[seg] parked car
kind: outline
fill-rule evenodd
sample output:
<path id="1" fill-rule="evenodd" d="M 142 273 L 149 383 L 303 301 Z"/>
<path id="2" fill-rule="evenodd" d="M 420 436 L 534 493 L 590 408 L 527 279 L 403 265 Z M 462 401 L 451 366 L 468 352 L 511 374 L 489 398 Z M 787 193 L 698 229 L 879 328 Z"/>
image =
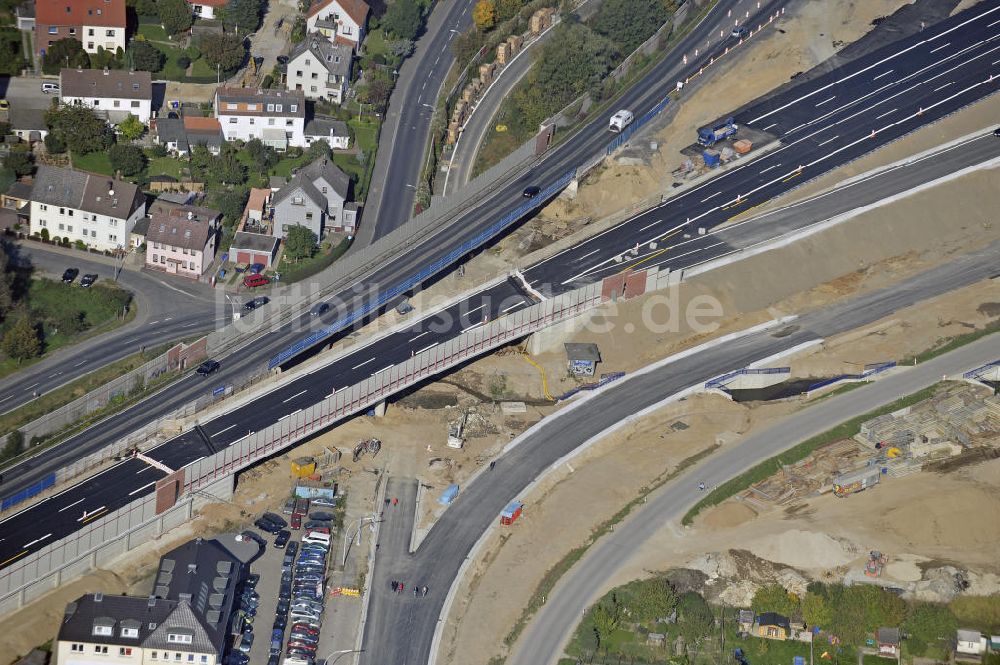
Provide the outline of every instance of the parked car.
<path id="1" fill-rule="evenodd" d="M 246 302 L 243 306 L 245 310 L 250 311 L 254 310 L 265 305 L 269 303 L 269 298 L 265 296 L 254 298 Z"/>
<path id="2" fill-rule="evenodd" d="M 267 285 L 270 281 L 266 276 L 258 274 L 246 274 L 243 279 L 243 285 L 248 288 L 254 288 Z"/>
<path id="3" fill-rule="evenodd" d="M 1000 137 L 1000 126 L 993 131 L 993 135 L 996 137 Z"/>
<path id="4" fill-rule="evenodd" d="M 541 190 L 539 186 L 532 185 L 525 188 L 522 193 L 522 197 L 531 199 L 535 197 L 539 194 Z"/>
<path id="5" fill-rule="evenodd" d="M 311 513 L 309 517 L 313 520 L 333 521 L 334 515 L 332 513 L 321 511 L 317 511 Z"/>
<path id="6" fill-rule="evenodd" d="M 80 286 L 84 288 L 88 288 L 92 286 L 96 282 L 98 278 L 98 274 L 85 274 L 81 279 Z"/>
<path id="7" fill-rule="evenodd" d="M 313 506 L 336 507 L 336 499 L 331 499 L 324 497 L 317 497 L 312 499 L 311 503 Z"/>
<path id="8" fill-rule="evenodd" d="M 297 513 L 293 513 L 290 518 L 291 528 L 295 530 L 300 530 L 302 523 L 302 515 Z"/>
<path id="9" fill-rule="evenodd" d="M 207 376 L 217 371 L 221 367 L 221 363 L 216 360 L 210 359 L 205 361 L 197 368 L 196 373 L 203 376 Z"/>
<path id="10" fill-rule="evenodd" d="M 45 94 L 60 94 L 60 85 L 57 83 L 50 82 L 46 82 L 41 84 L 41 91 Z"/>
<path id="11" fill-rule="evenodd" d="M 249 274 L 259 274 L 264 271 L 265 265 L 261 263 L 252 263 L 249 268 Z"/>
<path id="12" fill-rule="evenodd" d="M 414 308 L 407 300 L 403 300 L 395 308 L 398 314 L 404 315 L 414 310 Z"/>
<path id="13" fill-rule="evenodd" d="M 303 529 L 326 528 L 332 528 L 332 523 L 328 521 L 311 520 L 303 524 Z"/>
<path id="14" fill-rule="evenodd" d="M 310 316 L 319 316 L 323 314 L 328 311 L 330 307 L 329 303 L 325 302 L 321 302 L 315 304 L 310 311 Z"/>
<path id="15" fill-rule="evenodd" d="M 266 512 L 261 515 L 262 519 L 268 520 L 275 524 L 279 525 L 282 529 L 286 528 L 288 524 L 282 517 L 274 513 L 270 512 Z"/>
<path id="16" fill-rule="evenodd" d="M 251 573 L 248 577 L 244 585 L 252 589 L 255 589 L 260 579 L 260 574 L 256 573 Z"/>
<path id="17" fill-rule="evenodd" d="M 239 651 L 240 651 L 246 654 L 249 654 L 251 650 L 253 642 L 253 633 L 244 635 L 238 647 Z"/>
<path id="18" fill-rule="evenodd" d="M 286 501 L 282 509 L 282 513 L 286 515 L 291 515 L 294 509 L 295 502 L 295 498 L 290 498 L 286 500 Z"/>
<path id="19" fill-rule="evenodd" d="M 62 278 L 62 283 L 71 283 L 75 280 L 79 273 L 79 269 L 75 268 L 69 268 L 64 271 Z"/>
<path id="20" fill-rule="evenodd" d="M 281 531 L 283 527 L 263 518 L 260 518 L 254 522 L 254 525 L 261 530 L 275 535 Z"/>
<path id="21" fill-rule="evenodd" d="M 277 536 L 273 545 L 277 548 L 284 548 L 288 543 L 292 534 L 287 530 L 280 530 Z"/>

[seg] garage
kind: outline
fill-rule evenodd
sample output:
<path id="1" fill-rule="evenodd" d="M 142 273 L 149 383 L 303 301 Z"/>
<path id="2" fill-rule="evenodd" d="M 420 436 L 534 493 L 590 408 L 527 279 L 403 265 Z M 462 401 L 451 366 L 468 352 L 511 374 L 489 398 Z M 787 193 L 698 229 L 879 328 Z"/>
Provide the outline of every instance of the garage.
<path id="1" fill-rule="evenodd" d="M 244 232 L 237 232 L 229 249 L 229 260 L 242 265 L 258 263 L 262 264 L 267 268 L 271 268 L 277 251 L 278 239 L 268 235 Z"/>

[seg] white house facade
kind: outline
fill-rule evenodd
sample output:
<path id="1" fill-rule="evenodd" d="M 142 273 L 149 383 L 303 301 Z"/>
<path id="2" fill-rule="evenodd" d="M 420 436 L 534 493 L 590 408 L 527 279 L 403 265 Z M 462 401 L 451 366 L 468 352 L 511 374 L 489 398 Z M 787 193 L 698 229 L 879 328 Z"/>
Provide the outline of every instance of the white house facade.
<path id="1" fill-rule="evenodd" d="M 226 140 L 237 140 L 248 141 L 255 138 L 279 150 L 292 146 L 307 147 L 304 135 L 305 117 L 305 97 L 301 91 L 288 91 L 268 89 L 236 88 L 218 88 L 215 97 L 215 114 Z"/>
<path id="2" fill-rule="evenodd" d="M 151 117 L 152 95 L 151 73 L 142 71 L 108 70 L 63 69 L 60 73 L 61 102 L 86 106 L 115 123 L 119 122 L 130 114 L 136 116 L 143 124 L 148 124 Z"/>
<path id="3" fill-rule="evenodd" d="M 335 42 L 352 46 L 356 49 L 363 42 L 370 8 L 363 0 L 320 0 L 308 10 L 306 17 L 306 32 L 323 34 Z"/>

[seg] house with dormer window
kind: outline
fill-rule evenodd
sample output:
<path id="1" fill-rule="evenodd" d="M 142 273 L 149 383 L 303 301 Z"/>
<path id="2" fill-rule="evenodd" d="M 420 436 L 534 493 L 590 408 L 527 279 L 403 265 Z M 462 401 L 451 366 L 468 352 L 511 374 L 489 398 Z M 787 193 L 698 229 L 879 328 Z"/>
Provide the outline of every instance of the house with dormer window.
<path id="1" fill-rule="evenodd" d="M 341 105 L 346 96 L 351 75 L 353 55 L 353 48 L 349 45 L 336 43 L 321 34 L 313 34 L 296 46 L 291 52 L 287 66 L 286 80 L 287 90 L 301 90 L 308 99 L 325 100 Z"/>
<path id="2" fill-rule="evenodd" d="M 362 0 L 317 0 L 309 9 L 306 16 L 306 33 L 319 33 L 325 35 L 335 42 L 351 46 L 355 49 L 362 43 L 366 32 L 367 21 L 370 11 L 369 6 Z"/>
<path id="3" fill-rule="evenodd" d="M 304 137 L 305 115 L 305 97 L 303 91 L 266 89 L 221 87 L 216 90 L 214 110 L 225 139 L 229 141 L 258 139 L 280 151 L 284 151 L 289 146 L 308 147 Z"/>
<path id="4" fill-rule="evenodd" d="M 216 210 L 188 204 L 168 207 L 158 207 L 151 212 L 146 238 L 146 267 L 152 269 L 193 279 L 197 279 L 208 270 L 216 256 L 218 229 L 221 213 Z"/>

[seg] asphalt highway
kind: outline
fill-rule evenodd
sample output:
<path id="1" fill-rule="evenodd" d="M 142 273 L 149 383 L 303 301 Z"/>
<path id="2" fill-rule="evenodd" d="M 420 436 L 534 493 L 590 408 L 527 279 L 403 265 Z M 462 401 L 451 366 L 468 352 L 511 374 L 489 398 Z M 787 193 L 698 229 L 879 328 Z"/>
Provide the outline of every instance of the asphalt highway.
<path id="1" fill-rule="evenodd" d="M 756 464 L 780 454 L 798 443 L 881 406 L 935 384 L 941 376 L 959 374 L 997 359 L 1000 354 L 997 336 L 993 335 L 914 367 L 909 367 L 860 389 L 822 401 L 783 420 L 774 426 L 718 453 L 657 492 L 631 516 L 603 539 L 559 582 L 529 626 L 517 648 L 508 661 L 512 665 L 546 665 L 557 662 L 566 643 L 584 611 L 605 591 L 606 581 L 638 551 L 646 541 L 666 525 L 677 520 L 703 496 L 695 489 L 701 481 L 708 487 L 718 486 Z M 879 489 L 874 488 L 875 497 L 865 497 L 877 502 Z M 525 441 L 526 447 L 537 444 Z M 636 410 L 645 408 L 637 403 Z M 615 424 L 609 420 L 605 427 Z"/>
<path id="2" fill-rule="evenodd" d="M 57 351 L 5 378 L 0 386 L 0 413 L 6 413 L 32 400 L 34 391 L 42 395 L 117 360 L 139 352 L 142 347 L 157 347 L 170 341 L 198 335 L 228 322 L 227 313 L 218 311 L 211 289 L 205 285 L 185 282 L 170 284 L 163 278 L 149 272 L 127 269 L 120 273 L 116 283 L 136 296 L 137 316 L 129 324 Z M 74 267 L 81 271 L 77 280 L 67 288 L 79 288 L 79 279 L 85 274 L 98 274 L 98 284 L 114 280 L 115 266 L 88 257 L 77 251 L 67 254 L 33 243 L 17 244 L 15 261 L 23 265 L 30 264 L 36 271 L 55 281 L 60 281 L 65 268 Z"/>
<path id="3" fill-rule="evenodd" d="M 506 282 L 415 324 L 410 331 L 375 341 L 326 367 L 276 390 L 261 399 L 205 424 L 215 449 L 231 444 L 248 431 L 257 431 L 345 386 L 367 378 L 415 352 L 423 350 L 483 321 L 486 314 L 490 319 L 530 301 L 513 283 Z M 155 417 L 167 405 L 173 408 L 228 382 L 226 371 L 239 372 L 239 362 L 224 362 L 223 372 L 208 379 L 191 375 L 149 402 L 149 409 L 141 405 L 104 421 L 70 442 L 40 456 L 35 466 L 8 482 L 5 492 L 12 492 L 27 478 L 81 454 L 81 450 L 98 449 Z M 944 158 L 920 161 L 915 170 L 896 169 L 879 178 L 871 178 L 852 187 L 843 198 L 829 196 L 816 200 L 817 211 L 836 210 L 856 205 L 865 195 L 874 200 L 885 194 L 887 179 L 904 178 L 895 185 L 905 190 L 905 183 L 922 177 L 921 170 L 931 168 L 931 173 L 947 159 L 954 167 L 973 154 L 971 150 L 950 150 Z M 4 521 L 4 529 L 21 534 L 12 542 L 0 541 L 0 567 L 31 550 L 18 548 L 17 539 L 29 544 L 37 538 L 38 524 L 48 523 L 38 517 L 46 511 L 59 512 L 55 505 L 48 501 Z M 546 261 L 526 271 L 529 278 L 537 283 L 547 273 L 554 287 L 539 283 L 543 290 L 576 282 L 580 264 L 571 258 L 593 251 L 593 239 L 556 261 Z M 110 510 L 132 499 L 131 490 L 151 491 L 151 486 L 144 488 L 125 472 L 109 471 L 108 481 L 96 495 L 88 496 L 84 504 L 91 509 L 103 507 Z M 162 445 L 149 454 L 172 468 L 178 468 L 212 452 L 198 437 L 188 434 Z M 759 237 L 761 227 L 743 224 L 726 231 L 725 243 L 730 246 L 740 245 L 739 233 L 749 234 L 746 244 Z M 680 252 L 669 258 L 672 269 L 700 263 L 717 248 L 704 252 Z M 620 234 L 643 233 L 634 220 L 605 233 L 604 244 L 628 245 L 618 240 Z M 810 219 L 805 217 L 803 208 L 797 208 L 786 220 L 782 230 L 798 225 L 803 226 L 831 215 Z M 75 524 L 56 519 L 50 526 L 54 537 L 73 531 Z M 732 172 L 753 175 L 761 168 L 758 160 Z M 970 144 L 992 156 L 989 139 Z M 838 165 L 836 158 L 818 162 L 828 169 Z M 968 11 L 949 21 L 954 24 L 969 19 Z M 925 29 L 924 38 L 951 26 Z M 878 147 L 878 136 L 865 144 L 870 148 Z M 859 61 L 846 67 L 848 71 L 865 65 Z M 788 189 L 798 182 L 794 179 L 781 183 Z M 953 109 L 972 100 L 962 97 Z M 693 190 L 682 196 L 697 200 Z M 824 85 L 822 78 L 805 85 Z M 843 77 L 845 72 L 838 70 L 831 75 Z M 804 95 L 802 90 L 792 90 L 789 94 Z M 604 276 L 588 273 L 589 280 Z M 454 325 L 445 325 L 444 318 L 454 321 Z M 269 342 L 263 337 L 258 343 L 264 345 Z"/>
<path id="4" fill-rule="evenodd" d="M 646 268 L 671 264 L 679 256 L 705 261 L 731 251 L 724 241 L 697 239 L 698 229 L 710 230 L 829 170 L 832 166 L 846 163 L 1000 89 L 1000 5 L 985 3 L 908 38 L 882 48 L 800 86 L 788 90 L 742 112 L 735 122 L 776 136 L 782 145 L 762 156 L 667 201 L 651 211 L 531 268 L 525 275 L 534 288 L 560 292 L 632 267 Z M 575 268 L 567 275 L 566 265 Z"/>
<path id="5" fill-rule="evenodd" d="M 509 182 L 479 203 L 452 226 L 418 243 L 397 259 L 373 268 L 370 273 L 342 292 L 329 298 L 332 309 L 321 317 L 311 317 L 306 310 L 295 312 L 288 323 L 268 330 L 220 358 L 222 366 L 209 385 L 240 385 L 249 375 L 264 369 L 266 360 L 300 339 L 377 297 L 381 288 L 399 283 L 402 276 L 416 273 L 439 257 L 478 235 L 483 227 L 523 202 L 522 191 L 529 184 L 552 182 L 602 150 L 609 139 L 606 118 L 598 118 L 547 153 L 541 163 L 532 171 L 514 176 Z M 195 400 L 211 394 L 206 382 L 193 374 L 168 386 L 149 399 L 104 420 L 58 446 L 44 451 L 19 467 L 17 474 L 4 476 L 3 495 L 9 495 L 32 484 L 60 466 L 101 449 L 129 433 Z M 639 115 L 660 101 L 675 79 L 682 76 L 683 65 L 673 65 L 666 59 L 641 78 L 619 101 Z M 719 27 L 730 25 L 726 13 L 736 0 L 720 0 L 706 16 L 674 49 L 679 53 L 691 52 L 707 43 L 716 43 Z M 350 331 L 345 330 L 323 342 L 329 344 Z M 760 11 L 766 17 L 777 3 L 771 3 Z M 279 301 L 268 306 L 283 306 Z M 711 56 L 705 52 L 704 62 Z"/>

